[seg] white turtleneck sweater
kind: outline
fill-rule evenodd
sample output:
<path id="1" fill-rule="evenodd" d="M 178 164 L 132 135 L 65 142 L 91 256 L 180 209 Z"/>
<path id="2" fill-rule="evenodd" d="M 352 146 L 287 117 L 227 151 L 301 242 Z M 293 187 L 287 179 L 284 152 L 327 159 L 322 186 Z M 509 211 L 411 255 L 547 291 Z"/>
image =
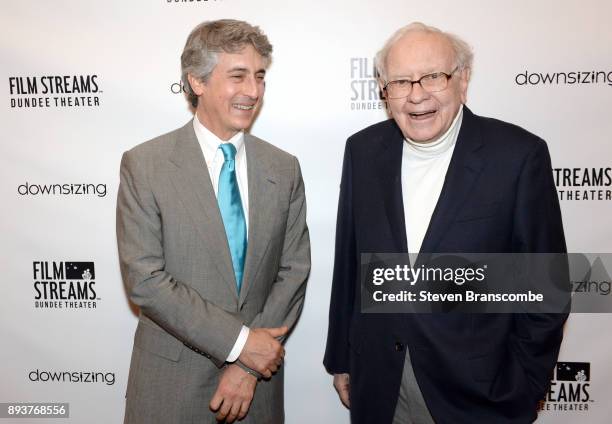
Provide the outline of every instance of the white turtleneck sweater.
<path id="1" fill-rule="evenodd" d="M 464 106 L 460 106 L 458 113 L 448 130 L 439 138 L 427 143 L 419 143 L 406 138 L 403 146 L 401 176 L 403 201 L 408 249 L 409 253 L 420 253 L 421 246 L 429 225 L 434 210 L 440 195 L 456 142 L 461 125 Z"/>

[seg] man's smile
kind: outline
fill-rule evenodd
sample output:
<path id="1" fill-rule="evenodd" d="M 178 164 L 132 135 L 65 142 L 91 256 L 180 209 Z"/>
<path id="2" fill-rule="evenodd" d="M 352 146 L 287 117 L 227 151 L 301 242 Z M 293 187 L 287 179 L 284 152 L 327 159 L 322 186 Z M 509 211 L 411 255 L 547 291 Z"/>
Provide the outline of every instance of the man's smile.
<path id="1" fill-rule="evenodd" d="M 232 103 L 232 107 L 242 110 L 250 110 L 254 109 L 255 105 L 256 104 L 250 105 L 243 104 L 237 103 L 233 104 Z"/>
<path id="2" fill-rule="evenodd" d="M 426 110 L 428 111 L 414 112 L 410 112 L 409 115 L 411 119 L 416 120 L 425 120 L 430 118 L 434 116 L 437 112 L 437 110 Z"/>

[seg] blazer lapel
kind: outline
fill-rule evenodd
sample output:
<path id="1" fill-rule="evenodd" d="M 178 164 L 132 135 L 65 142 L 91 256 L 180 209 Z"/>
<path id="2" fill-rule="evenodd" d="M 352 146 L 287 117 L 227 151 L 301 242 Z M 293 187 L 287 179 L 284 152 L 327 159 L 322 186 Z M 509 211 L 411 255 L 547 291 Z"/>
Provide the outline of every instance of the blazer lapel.
<path id="1" fill-rule="evenodd" d="M 227 239 L 210 177 L 202 151 L 194 131 L 192 120 L 181 129 L 174 151 L 169 160 L 176 165 L 176 172 L 170 175 L 177 194 L 184 205 L 187 212 L 192 217 L 201 236 L 205 241 L 205 245 L 219 272 L 237 298 L 237 288 Z"/>
<path id="2" fill-rule="evenodd" d="M 401 178 L 401 170 L 403 146 L 404 141 L 402 133 L 394 123 L 392 129 L 386 134 L 382 135 L 380 153 L 373 156 L 378 158 L 378 170 L 377 174 L 380 176 L 381 188 L 385 210 L 391 233 L 393 237 L 395 245 L 393 251 L 398 252 L 407 252 L 407 242 L 404 211 Z"/>
<path id="3" fill-rule="evenodd" d="M 484 166 L 484 160 L 481 156 L 479 150 L 483 144 L 481 135 L 478 128 L 477 119 L 469 109 L 464 105 L 462 123 L 454 151 L 445 179 L 441 193 L 435 208 L 422 244 L 421 252 L 434 254 L 441 239 L 472 189 Z"/>
<path id="4" fill-rule="evenodd" d="M 270 242 L 270 237 L 272 233 L 272 228 L 279 216 L 277 196 L 277 176 L 271 171 L 276 168 L 263 149 L 262 142 L 253 136 L 245 133 L 245 144 L 247 160 L 249 211 L 248 244 L 242 286 L 239 298 L 239 307 L 243 304 L 256 278 L 262 260 Z"/>

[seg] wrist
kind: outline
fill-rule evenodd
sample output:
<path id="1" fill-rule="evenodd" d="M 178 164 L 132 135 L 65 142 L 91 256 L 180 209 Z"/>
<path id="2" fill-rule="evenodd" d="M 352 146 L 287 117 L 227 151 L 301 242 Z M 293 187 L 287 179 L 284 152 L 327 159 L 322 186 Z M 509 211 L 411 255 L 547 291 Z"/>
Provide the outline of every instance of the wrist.
<path id="1" fill-rule="evenodd" d="M 257 381 L 263 378 L 262 374 L 252 369 L 244 364 L 239 360 L 235 362 L 232 364 L 238 367 L 252 377 Z"/>

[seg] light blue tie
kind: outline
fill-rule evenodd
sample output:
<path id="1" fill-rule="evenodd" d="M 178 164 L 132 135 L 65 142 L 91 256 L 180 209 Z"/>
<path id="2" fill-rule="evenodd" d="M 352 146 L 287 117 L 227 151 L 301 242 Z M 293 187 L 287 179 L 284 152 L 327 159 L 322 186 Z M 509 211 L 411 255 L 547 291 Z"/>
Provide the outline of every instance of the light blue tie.
<path id="1" fill-rule="evenodd" d="M 220 173 L 218 185 L 218 193 L 217 198 L 230 250 L 236 281 L 238 294 L 240 291 L 246 255 L 247 241 L 247 235 L 246 224 L 235 169 L 235 161 L 236 149 L 234 145 L 230 143 L 224 143 L 219 146 L 224 156 L 225 160 Z"/>

